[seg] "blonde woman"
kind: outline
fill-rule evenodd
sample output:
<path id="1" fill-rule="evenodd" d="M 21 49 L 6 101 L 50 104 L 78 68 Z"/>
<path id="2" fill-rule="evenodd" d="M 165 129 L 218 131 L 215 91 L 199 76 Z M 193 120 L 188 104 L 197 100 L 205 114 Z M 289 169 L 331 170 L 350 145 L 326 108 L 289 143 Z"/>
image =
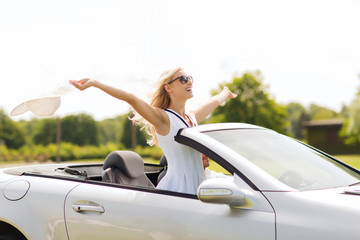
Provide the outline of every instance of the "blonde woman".
<path id="1" fill-rule="evenodd" d="M 183 68 L 177 68 L 166 71 L 161 74 L 158 87 L 152 97 L 150 104 L 146 102 L 134 94 L 125 91 L 102 83 L 93 79 L 86 78 L 78 81 L 70 80 L 73 85 L 80 90 L 84 90 L 92 86 L 100 89 L 106 93 L 114 97 L 127 102 L 145 121 L 152 134 L 151 144 L 156 144 L 161 148 L 168 161 L 168 171 L 164 178 L 158 183 L 157 188 L 161 189 L 192 194 L 196 194 L 199 184 L 205 179 L 201 153 L 184 145 L 175 142 L 174 137 L 180 128 L 196 126 L 198 122 L 203 120 L 218 106 L 230 98 L 237 97 L 230 90 L 226 88 L 219 94 L 213 97 L 207 102 L 193 112 L 186 112 L 185 107 L 187 100 L 193 97 L 192 87 L 193 83 L 193 78 L 185 73 Z M 138 122 L 140 118 L 135 116 L 134 120 Z"/>

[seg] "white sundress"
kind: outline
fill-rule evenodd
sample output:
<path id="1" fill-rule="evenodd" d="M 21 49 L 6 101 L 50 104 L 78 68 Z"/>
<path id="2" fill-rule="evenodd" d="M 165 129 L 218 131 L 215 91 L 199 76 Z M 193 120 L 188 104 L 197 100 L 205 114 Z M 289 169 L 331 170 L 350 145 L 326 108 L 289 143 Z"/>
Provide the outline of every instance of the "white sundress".
<path id="1" fill-rule="evenodd" d="M 168 162 L 168 169 L 166 174 L 157 185 L 157 189 L 167 190 L 191 194 L 196 194 L 198 187 L 205 177 L 204 174 L 204 169 L 201 157 L 201 153 L 185 145 L 176 142 L 174 138 L 180 128 L 190 127 L 184 119 L 176 112 L 170 109 L 164 109 L 170 120 L 170 130 L 167 136 L 162 136 L 156 132 L 156 136 L 159 144 Z M 195 118 L 192 114 L 186 114 L 192 122 L 194 126 L 197 125 Z"/>

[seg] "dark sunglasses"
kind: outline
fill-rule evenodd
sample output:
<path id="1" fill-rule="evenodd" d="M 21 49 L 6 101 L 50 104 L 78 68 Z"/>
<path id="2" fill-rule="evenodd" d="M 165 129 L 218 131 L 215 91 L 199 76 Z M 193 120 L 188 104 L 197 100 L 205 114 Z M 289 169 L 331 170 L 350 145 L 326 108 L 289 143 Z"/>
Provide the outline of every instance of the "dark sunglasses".
<path id="1" fill-rule="evenodd" d="M 191 76 L 180 76 L 176 78 L 167 83 L 168 84 L 170 84 L 178 79 L 180 79 L 180 82 L 183 84 L 187 84 L 188 82 L 193 83 L 193 77 Z"/>

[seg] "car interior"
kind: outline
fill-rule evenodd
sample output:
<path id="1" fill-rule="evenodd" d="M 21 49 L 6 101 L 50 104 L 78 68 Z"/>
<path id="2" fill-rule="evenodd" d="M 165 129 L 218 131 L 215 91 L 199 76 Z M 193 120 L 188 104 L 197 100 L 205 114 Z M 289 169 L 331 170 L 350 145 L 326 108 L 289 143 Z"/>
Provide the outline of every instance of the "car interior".
<path id="1" fill-rule="evenodd" d="M 30 165 L 6 169 L 3 171 L 8 174 L 20 176 L 31 176 L 68 179 L 85 182 L 89 182 L 101 184 L 107 184 L 115 186 L 136 187 L 140 189 L 147 190 L 155 189 L 156 186 L 165 175 L 167 170 L 167 161 L 164 155 L 161 157 L 158 164 L 150 163 L 145 163 L 140 155 L 132 151 L 113 151 L 105 159 L 103 163 L 70 164 L 62 163 L 56 164 Z M 220 172 L 224 172 L 223 168 Z"/>
<path id="2" fill-rule="evenodd" d="M 107 156 L 103 164 L 72 165 L 56 169 L 57 172 L 67 175 L 75 176 L 82 179 L 98 181 L 109 183 L 138 186 L 150 188 L 154 188 L 161 179 L 166 173 L 167 165 L 166 158 L 163 156 L 160 160 L 159 164 L 144 163 L 144 162 L 140 155 L 135 152 L 129 151 L 114 151 Z"/>

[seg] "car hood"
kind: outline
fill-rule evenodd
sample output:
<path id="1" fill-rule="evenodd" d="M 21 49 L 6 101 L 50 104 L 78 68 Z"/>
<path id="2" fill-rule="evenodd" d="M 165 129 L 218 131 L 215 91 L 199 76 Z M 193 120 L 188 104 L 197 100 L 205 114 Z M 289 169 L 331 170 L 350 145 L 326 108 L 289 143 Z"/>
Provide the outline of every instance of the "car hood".
<path id="1" fill-rule="evenodd" d="M 350 212 L 355 213 L 360 217 L 360 186 L 355 186 L 351 187 L 345 187 L 329 189 L 317 190 L 306 191 L 282 192 L 264 192 L 264 194 L 274 206 L 275 208 L 282 209 L 303 209 L 300 211 L 307 211 L 311 212 L 326 211 L 330 210 L 333 212 Z"/>
<path id="2" fill-rule="evenodd" d="M 263 192 L 273 207 L 276 214 L 277 230 L 281 239 L 357 239 L 360 234 L 360 230 L 358 225 L 360 217 L 360 186 L 354 187 L 347 187 L 321 190 L 284 192 Z"/>
<path id="3" fill-rule="evenodd" d="M 343 208 L 350 208 L 354 210 L 358 209 L 360 214 L 360 186 L 348 187 L 330 189 L 311 191 L 302 192 L 303 198 L 309 199 L 315 202 L 336 206 Z"/>

